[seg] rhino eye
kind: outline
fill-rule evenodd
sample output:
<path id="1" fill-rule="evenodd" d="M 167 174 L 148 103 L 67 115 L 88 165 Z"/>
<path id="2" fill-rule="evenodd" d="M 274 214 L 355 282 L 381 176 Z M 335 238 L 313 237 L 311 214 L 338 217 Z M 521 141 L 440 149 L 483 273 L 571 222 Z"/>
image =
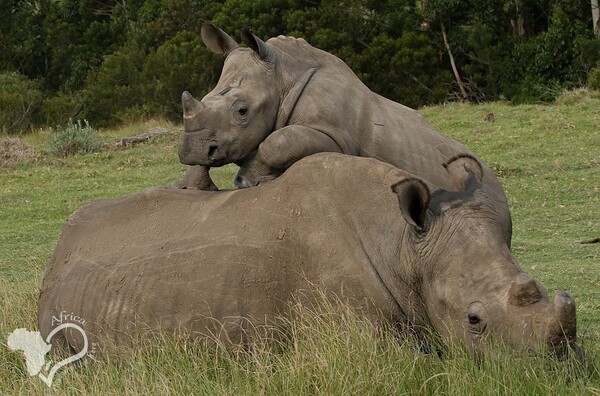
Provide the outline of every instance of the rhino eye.
<path id="1" fill-rule="evenodd" d="M 478 316 L 474 314 L 468 314 L 468 321 L 470 325 L 476 325 L 480 323 L 481 322 L 481 318 Z"/>
<path id="2" fill-rule="evenodd" d="M 242 116 L 245 116 L 248 112 L 248 108 L 244 106 L 243 106 L 238 109 L 238 113 Z"/>

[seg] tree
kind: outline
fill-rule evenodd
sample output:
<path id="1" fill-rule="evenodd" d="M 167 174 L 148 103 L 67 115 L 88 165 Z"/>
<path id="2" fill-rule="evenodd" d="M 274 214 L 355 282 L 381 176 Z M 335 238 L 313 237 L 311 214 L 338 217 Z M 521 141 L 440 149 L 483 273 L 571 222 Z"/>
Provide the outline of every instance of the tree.
<path id="1" fill-rule="evenodd" d="M 461 23 L 468 19 L 468 14 L 471 9 L 470 5 L 463 1 L 457 0 L 428 0 L 424 2 L 424 16 L 431 29 L 439 28 L 442 36 L 444 47 L 448 55 L 454 76 L 462 97 L 465 101 L 469 99 L 460 74 L 458 70 L 448 36 L 448 29 L 454 25 L 460 27 Z"/>
<path id="2" fill-rule="evenodd" d="M 600 14 L 599 1 L 597 0 L 591 0 L 592 14 L 593 29 L 596 36 L 600 37 Z"/>

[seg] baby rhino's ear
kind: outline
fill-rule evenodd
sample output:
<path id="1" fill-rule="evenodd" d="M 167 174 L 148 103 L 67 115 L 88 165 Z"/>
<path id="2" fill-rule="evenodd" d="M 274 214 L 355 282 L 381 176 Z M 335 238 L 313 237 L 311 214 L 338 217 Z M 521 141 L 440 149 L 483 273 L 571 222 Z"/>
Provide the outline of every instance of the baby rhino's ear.
<path id="1" fill-rule="evenodd" d="M 210 22 L 206 21 L 203 21 L 201 27 L 201 37 L 206 46 L 212 51 L 218 54 L 226 56 L 231 52 L 239 47 L 239 44 L 226 33 Z"/>
<path id="2" fill-rule="evenodd" d="M 255 35 L 250 27 L 243 28 L 241 33 L 242 41 L 258 55 L 260 59 L 266 62 L 273 62 L 273 55 L 268 45 Z"/>

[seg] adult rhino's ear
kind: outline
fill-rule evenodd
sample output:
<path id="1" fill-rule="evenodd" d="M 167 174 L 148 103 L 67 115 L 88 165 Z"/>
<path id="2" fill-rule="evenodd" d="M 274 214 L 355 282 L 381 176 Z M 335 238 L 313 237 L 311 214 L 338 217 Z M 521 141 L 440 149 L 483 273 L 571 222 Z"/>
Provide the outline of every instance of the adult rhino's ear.
<path id="1" fill-rule="evenodd" d="M 203 20 L 201 28 L 201 37 L 206 46 L 215 53 L 227 56 L 231 52 L 239 47 L 239 44 L 226 33 L 210 22 Z"/>
<path id="2" fill-rule="evenodd" d="M 401 212 L 405 220 L 410 224 L 420 230 L 425 229 L 426 213 L 429 206 L 430 198 L 429 190 L 425 184 L 425 183 L 418 179 L 412 178 L 407 178 L 393 185 L 392 184 L 392 189 L 397 195 Z"/>
<path id="3" fill-rule="evenodd" d="M 244 27 L 242 31 L 241 35 L 243 43 L 254 51 L 260 58 L 262 60 L 266 62 L 271 62 L 273 58 L 271 50 L 267 44 L 253 34 L 253 30 L 249 27 Z"/>
<path id="4" fill-rule="evenodd" d="M 449 174 L 456 191 L 464 191 L 475 188 L 481 183 L 483 176 L 483 169 L 479 161 L 471 155 L 467 154 L 462 154 L 452 158 L 443 165 L 449 173 Z"/>

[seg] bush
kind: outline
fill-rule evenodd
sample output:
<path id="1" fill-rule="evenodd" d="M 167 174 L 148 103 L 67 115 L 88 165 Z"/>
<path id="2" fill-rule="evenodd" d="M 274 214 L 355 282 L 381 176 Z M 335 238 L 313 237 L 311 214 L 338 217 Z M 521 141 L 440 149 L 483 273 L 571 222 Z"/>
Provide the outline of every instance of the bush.
<path id="1" fill-rule="evenodd" d="M 97 73 L 90 77 L 90 81 L 85 91 L 85 95 L 83 115 L 86 119 L 91 120 L 95 125 L 104 126 L 111 126 L 122 122 L 121 113 L 129 108 L 142 105 L 148 98 L 143 97 L 142 88 L 142 69 L 147 56 L 143 51 L 131 43 L 123 47 L 114 53 L 105 57 Z"/>
<path id="2" fill-rule="evenodd" d="M 82 109 L 82 96 L 80 92 L 69 94 L 60 94 L 50 97 L 44 99 L 38 116 L 39 124 L 44 126 L 51 125 L 63 125 L 67 123 L 72 119 L 76 118 Z"/>
<path id="3" fill-rule="evenodd" d="M 517 78 L 513 80 L 513 84 L 502 93 L 508 97 L 516 104 L 524 103 L 547 102 L 552 101 L 565 90 L 581 87 L 585 84 L 586 74 L 597 61 L 599 55 L 595 53 L 600 47 L 600 42 L 592 36 L 591 30 L 579 21 L 571 19 L 560 7 L 556 6 L 552 11 L 551 23 L 547 30 L 525 41 L 515 43 L 512 61 L 517 66 L 510 71 Z M 505 81 L 509 79 L 500 78 Z"/>
<path id="4" fill-rule="evenodd" d="M 181 94 L 185 89 L 200 97 L 214 87 L 218 78 L 222 61 L 220 57 L 215 56 L 206 48 L 197 34 L 187 31 L 182 31 L 156 49 L 146 53 L 132 43 L 127 44 L 111 55 L 106 56 L 96 75 L 90 77 L 90 82 L 85 92 L 85 101 L 83 116 L 101 127 L 137 121 L 146 118 L 167 116 L 170 120 L 181 121 Z"/>
<path id="5" fill-rule="evenodd" d="M 600 91 L 600 63 L 599 65 L 592 69 L 589 74 L 588 77 L 587 85 L 588 89 L 592 90 L 596 90 Z"/>
<path id="6" fill-rule="evenodd" d="M 143 70 L 141 80 L 143 84 L 141 88 L 145 101 L 134 109 L 130 109 L 127 113 L 132 118 L 137 113 L 141 116 L 151 117 L 164 116 L 173 121 L 181 121 L 182 114 L 181 103 L 181 95 L 184 90 L 188 90 L 197 97 L 201 97 L 213 88 L 219 75 L 222 61 L 220 57 L 215 56 L 206 48 L 197 34 L 187 31 L 182 31 L 166 42 L 155 51 L 151 52 L 146 59 Z"/>
<path id="7" fill-rule="evenodd" d="M 30 80 L 26 77 L 17 73 L 11 72 L 0 74 L 0 110 L 0 132 L 10 134 L 16 134 L 31 130 L 34 124 L 35 115 L 39 107 L 42 100 L 42 94 L 39 89 L 37 82 Z"/>
<path id="8" fill-rule="evenodd" d="M 84 126 L 79 119 L 75 124 L 71 119 L 66 127 L 57 127 L 56 130 L 52 130 L 53 134 L 47 143 L 48 151 L 53 155 L 59 157 L 66 157 L 78 154 L 85 154 L 100 151 L 102 147 L 102 143 L 97 134 L 96 130 L 91 128 L 88 121 L 84 119 Z"/>
<path id="9" fill-rule="evenodd" d="M 360 55 L 360 67 L 355 70 L 368 87 L 385 97 L 415 108 L 431 103 L 444 101 L 449 93 L 449 83 L 453 81 L 450 71 L 443 68 L 439 60 L 438 51 L 428 42 L 428 38 L 422 34 L 409 32 L 396 39 L 385 35 L 377 36 L 372 42 L 369 48 Z"/>

